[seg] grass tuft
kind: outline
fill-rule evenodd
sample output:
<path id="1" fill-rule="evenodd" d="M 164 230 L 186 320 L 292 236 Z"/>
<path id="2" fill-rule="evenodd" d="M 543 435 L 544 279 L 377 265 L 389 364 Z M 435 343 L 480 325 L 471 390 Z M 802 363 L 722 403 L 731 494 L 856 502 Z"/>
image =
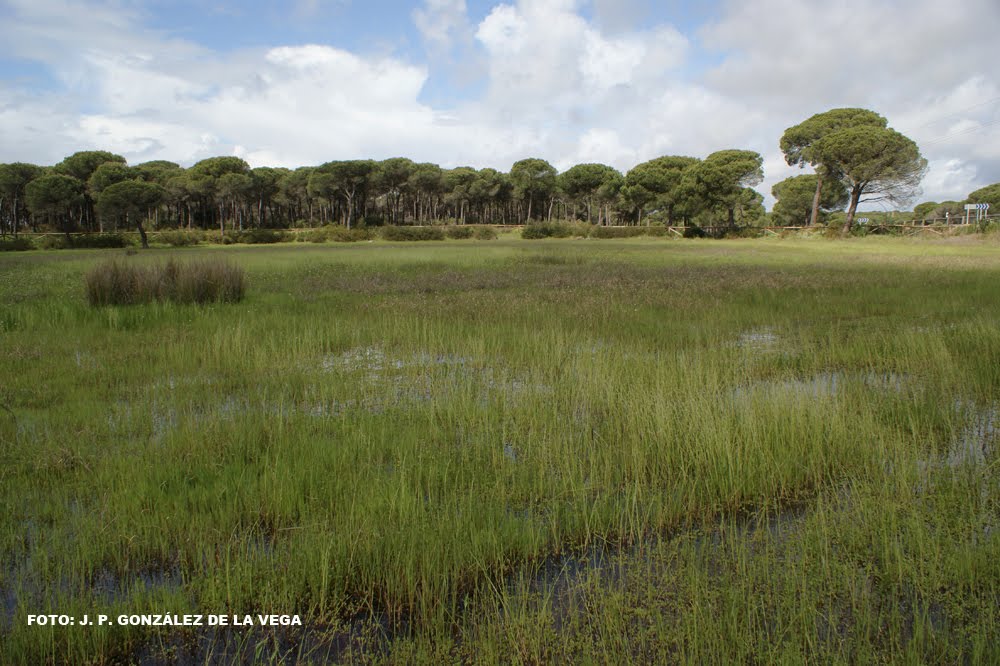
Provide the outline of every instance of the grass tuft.
<path id="1" fill-rule="evenodd" d="M 170 260 L 165 264 L 148 267 L 113 261 L 99 265 L 85 275 L 85 289 L 88 302 L 93 306 L 142 304 L 154 301 L 168 301 L 182 303 L 238 302 L 245 296 L 246 280 L 243 269 L 227 261 L 216 259 L 206 259 L 187 263 L 180 263 Z"/>

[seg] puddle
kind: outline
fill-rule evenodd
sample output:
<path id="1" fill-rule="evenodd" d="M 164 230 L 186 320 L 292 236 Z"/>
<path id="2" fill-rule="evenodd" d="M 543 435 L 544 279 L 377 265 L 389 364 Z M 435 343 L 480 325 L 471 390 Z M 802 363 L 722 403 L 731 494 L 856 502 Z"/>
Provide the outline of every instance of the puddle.
<path id="1" fill-rule="evenodd" d="M 697 525 L 680 527 L 664 535 L 648 536 L 633 544 L 623 545 L 599 541 L 585 548 L 546 558 L 528 575 L 522 573 L 507 577 L 507 588 L 512 597 L 528 592 L 528 597 L 549 606 L 556 632 L 576 613 L 583 612 L 587 594 L 592 593 L 595 586 L 599 590 L 621 590 L 632 577 L 669 580 L 677 565 L 672 560 L 656 557 L 661 546 L 679 539 L 689 540 L 702 558 L 711 559 L 732 539 L 743 542 L 756 536 L 780 543 L 798 530 L 806 518 L 809 505 L 802 501 L 776 509 L 740 512 Z"/>
<path id="2" fill-rule="evenodd" d="M 340 354 L 326 355 L 319 364 L 325 371 L 363 372 L 371 379 L 379 379 L 388 371 L 395 371 L 411 368 L 425 368 L 463 366 L 472 362 L 470 358 L 446 354 L 435 355 L 425 352 L 419 352 L 407 358 L 392 357 L 377 347 L 368 347 L 348 350 Z"/>
<path id="3" fill-rule="evenodd" d="M 375 347 L 365 347 L 325 356 L 319 364 L 324 371 L 345 373 L 359 376 L 375 395 L 330 405 L 312 405 L 309 412 L 318 415 L 337 414 L 347 409 L 358 408 L 380 413 L 391 407 L 409 402 L 418 403 L 445 398 L 465 386 L 471 386 L 481 405 L 494 398 L 516 398 L 531 392 L 546 393 L 551 392 L 551 387 L 531 380 L 524 376 L 479 363 L 470 357 L 422 352 L 403 357 L 394 357 Z"/>
<path id="4" fill-rule="evenodd" d="M 734 343 L 736 347 L 757 352 L 771 352 L 779 350 L 780 337 L 768 328 L 745 331 L 739 335 Z"/>
<path id="5" fill-rule="evenodd" d="M 1000 409 L 995 405 L 988 408 L 973 409 L 973 415 L 965 428 L 960 432 L 946 454 L 944 462 L 948 467 L 958 467 L 964 465 L 983 465 L 993 456 L 997 440 L 1000 435 Z"/>
<path id="6" fill-rule="evenodd" d="M 186 638 L 178 632 L 173 632 L 166 637 L 151 638 L 134 656 L 134 663 L 142 664 L 223 665 L 238 663 L 290 663 L 319 664 L 342 663 L 368 663 L 386 658 L 390 653 L 393 640 L 409 635 L 410 629 L 408 621 L 393 623 L 385 616 L 361 611 L 348 620 L 329 627 L 310 626 L 294 627 L 261 627 L 231 628 L 209 627 L 199 628 L 195 634 Z"/>
<path id="7" fill-rule="evenodd" d="M 819 373 L 810 377 L 762 381 L 746 386 L 737 387 L 733 391 L 733 398 L 746 399 L 762 395 L 775 398 L 786 395 L 820 399 L 834 397 L 848 384 L 859 383 L 870 389 L 887 390 L 898 392 L 904 390 L 907 384 L 906 377 L 893 373 L 849 373 L 835 371 Z"/>
<path id="8" fill-rule="evenodd" d="M 517 462 L 518 456 L 516 449 L 509 443 L 505 442 L 503 447 L 504 455 L 507 459 L 513 462 Z"/>
<path id="9" fill-rule="evenodd" d="M 102 569 L 94 576 L 91 587 L 95 597 L 103 603 L 110 605 L 115 603 L 124 601 L 133 594 L 148 595 L 159 589 L 174 590 L 180 590 L 182 586 L 182 577 L 179 570 L 175 568 L 147 567 L 123 575 L 106 568 Z"/>

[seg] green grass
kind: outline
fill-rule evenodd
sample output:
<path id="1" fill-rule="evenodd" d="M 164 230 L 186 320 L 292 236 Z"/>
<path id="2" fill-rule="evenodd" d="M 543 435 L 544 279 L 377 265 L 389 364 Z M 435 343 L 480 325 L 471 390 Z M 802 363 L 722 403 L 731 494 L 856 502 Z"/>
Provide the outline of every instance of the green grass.
<path id="1" fill-rule="evenodd" d="M 970 437 L 969 425 L 996 413 L 1000 374 L 1000 248 L 993 240 L 675 241 L 666 239 L 521 241 L 505 237 L 498 241 L 206 248 L 142 252 L 123 261 L 152 266 L 174 256 L 223 257 L 247 271 L 247 298 L 236 304 L 88 307 L 83 275 L 120 251 L 66 251 L 0 255 L 0 502 L 0 589 L 4 605 L 0 662 L 101 662 L 172 657 L 419 662 L 906 661 L 995 662 L 1000 547 L 994 421 Z M 304 629 L 206 633 L 180 629 L 28 627 L 28 613 L 166 613 L 299 613 Z M 573 577 L 552 574 L 599 551 L 617 565 L 575 567 Z"/>

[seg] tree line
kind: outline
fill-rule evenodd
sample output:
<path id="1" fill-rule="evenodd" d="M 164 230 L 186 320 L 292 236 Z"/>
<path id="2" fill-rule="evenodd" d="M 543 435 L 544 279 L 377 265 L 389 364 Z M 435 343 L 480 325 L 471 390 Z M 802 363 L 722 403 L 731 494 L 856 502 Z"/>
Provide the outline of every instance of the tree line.
<path id="1" fill-rule="evenodd" d="M 99 231 L 136 228 L 145 242 L 146 228 L 229 229 L 418 224 L 445 221 L 457 224 L 525 224 L 533 221 L 576 220 L 601 225 L 662 224 L 734 227 L 753 223 L 764 218 L 763 197 L 752 188 L 763 180 L 762 157 L 755 151 L 727 149 L 700 158 L 666 155 L 642 163 L 623 173 L 606 164 L 578 164 L 561 173 L 542 158 L 527 158 L 514 163 L 507 173 L 489 168 L 458 167 L 449 169 L 400 157 L 383 160 L 343 160 L 294 169 L 250 166 L 238 156 L 210 157 L 187 168 L 166 160 L 129 165 L 123 157 L 106 151 L 82 151 L 48 167 L 24 163 L 0 164 L 0 232 L 15 234 L 22 230 Z M 849 229 L 858 203 L 875 197 L 901 202 L 914 193 L 927 164 L 911 140 L 889 128 L 884 117 L 863 109 L 833 109 L 787 130 L 780 142 L 789 165 L 812 165 L 816 174 L 789 178 L 774 186 L 775 216 L 790 220 L 803 219 L 803 202 L 810 197 L 808 223 L 818 224 L 824 212 L 849 206 L 845 230 Z"/>

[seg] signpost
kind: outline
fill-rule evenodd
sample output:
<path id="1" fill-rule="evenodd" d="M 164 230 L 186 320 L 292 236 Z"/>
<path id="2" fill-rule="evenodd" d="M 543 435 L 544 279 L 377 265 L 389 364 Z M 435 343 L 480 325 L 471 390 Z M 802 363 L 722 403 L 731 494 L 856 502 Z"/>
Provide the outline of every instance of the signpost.
<path id="1" fill-rule="evenodd" d="M 976 211 L 976 221 L 979 222 L 988 215 L 989 203 L 979 203 L 975 204 L 969 204 L 965 205 L 966 219 L 966 224 L 970 223 L 971 211 Z"/>

